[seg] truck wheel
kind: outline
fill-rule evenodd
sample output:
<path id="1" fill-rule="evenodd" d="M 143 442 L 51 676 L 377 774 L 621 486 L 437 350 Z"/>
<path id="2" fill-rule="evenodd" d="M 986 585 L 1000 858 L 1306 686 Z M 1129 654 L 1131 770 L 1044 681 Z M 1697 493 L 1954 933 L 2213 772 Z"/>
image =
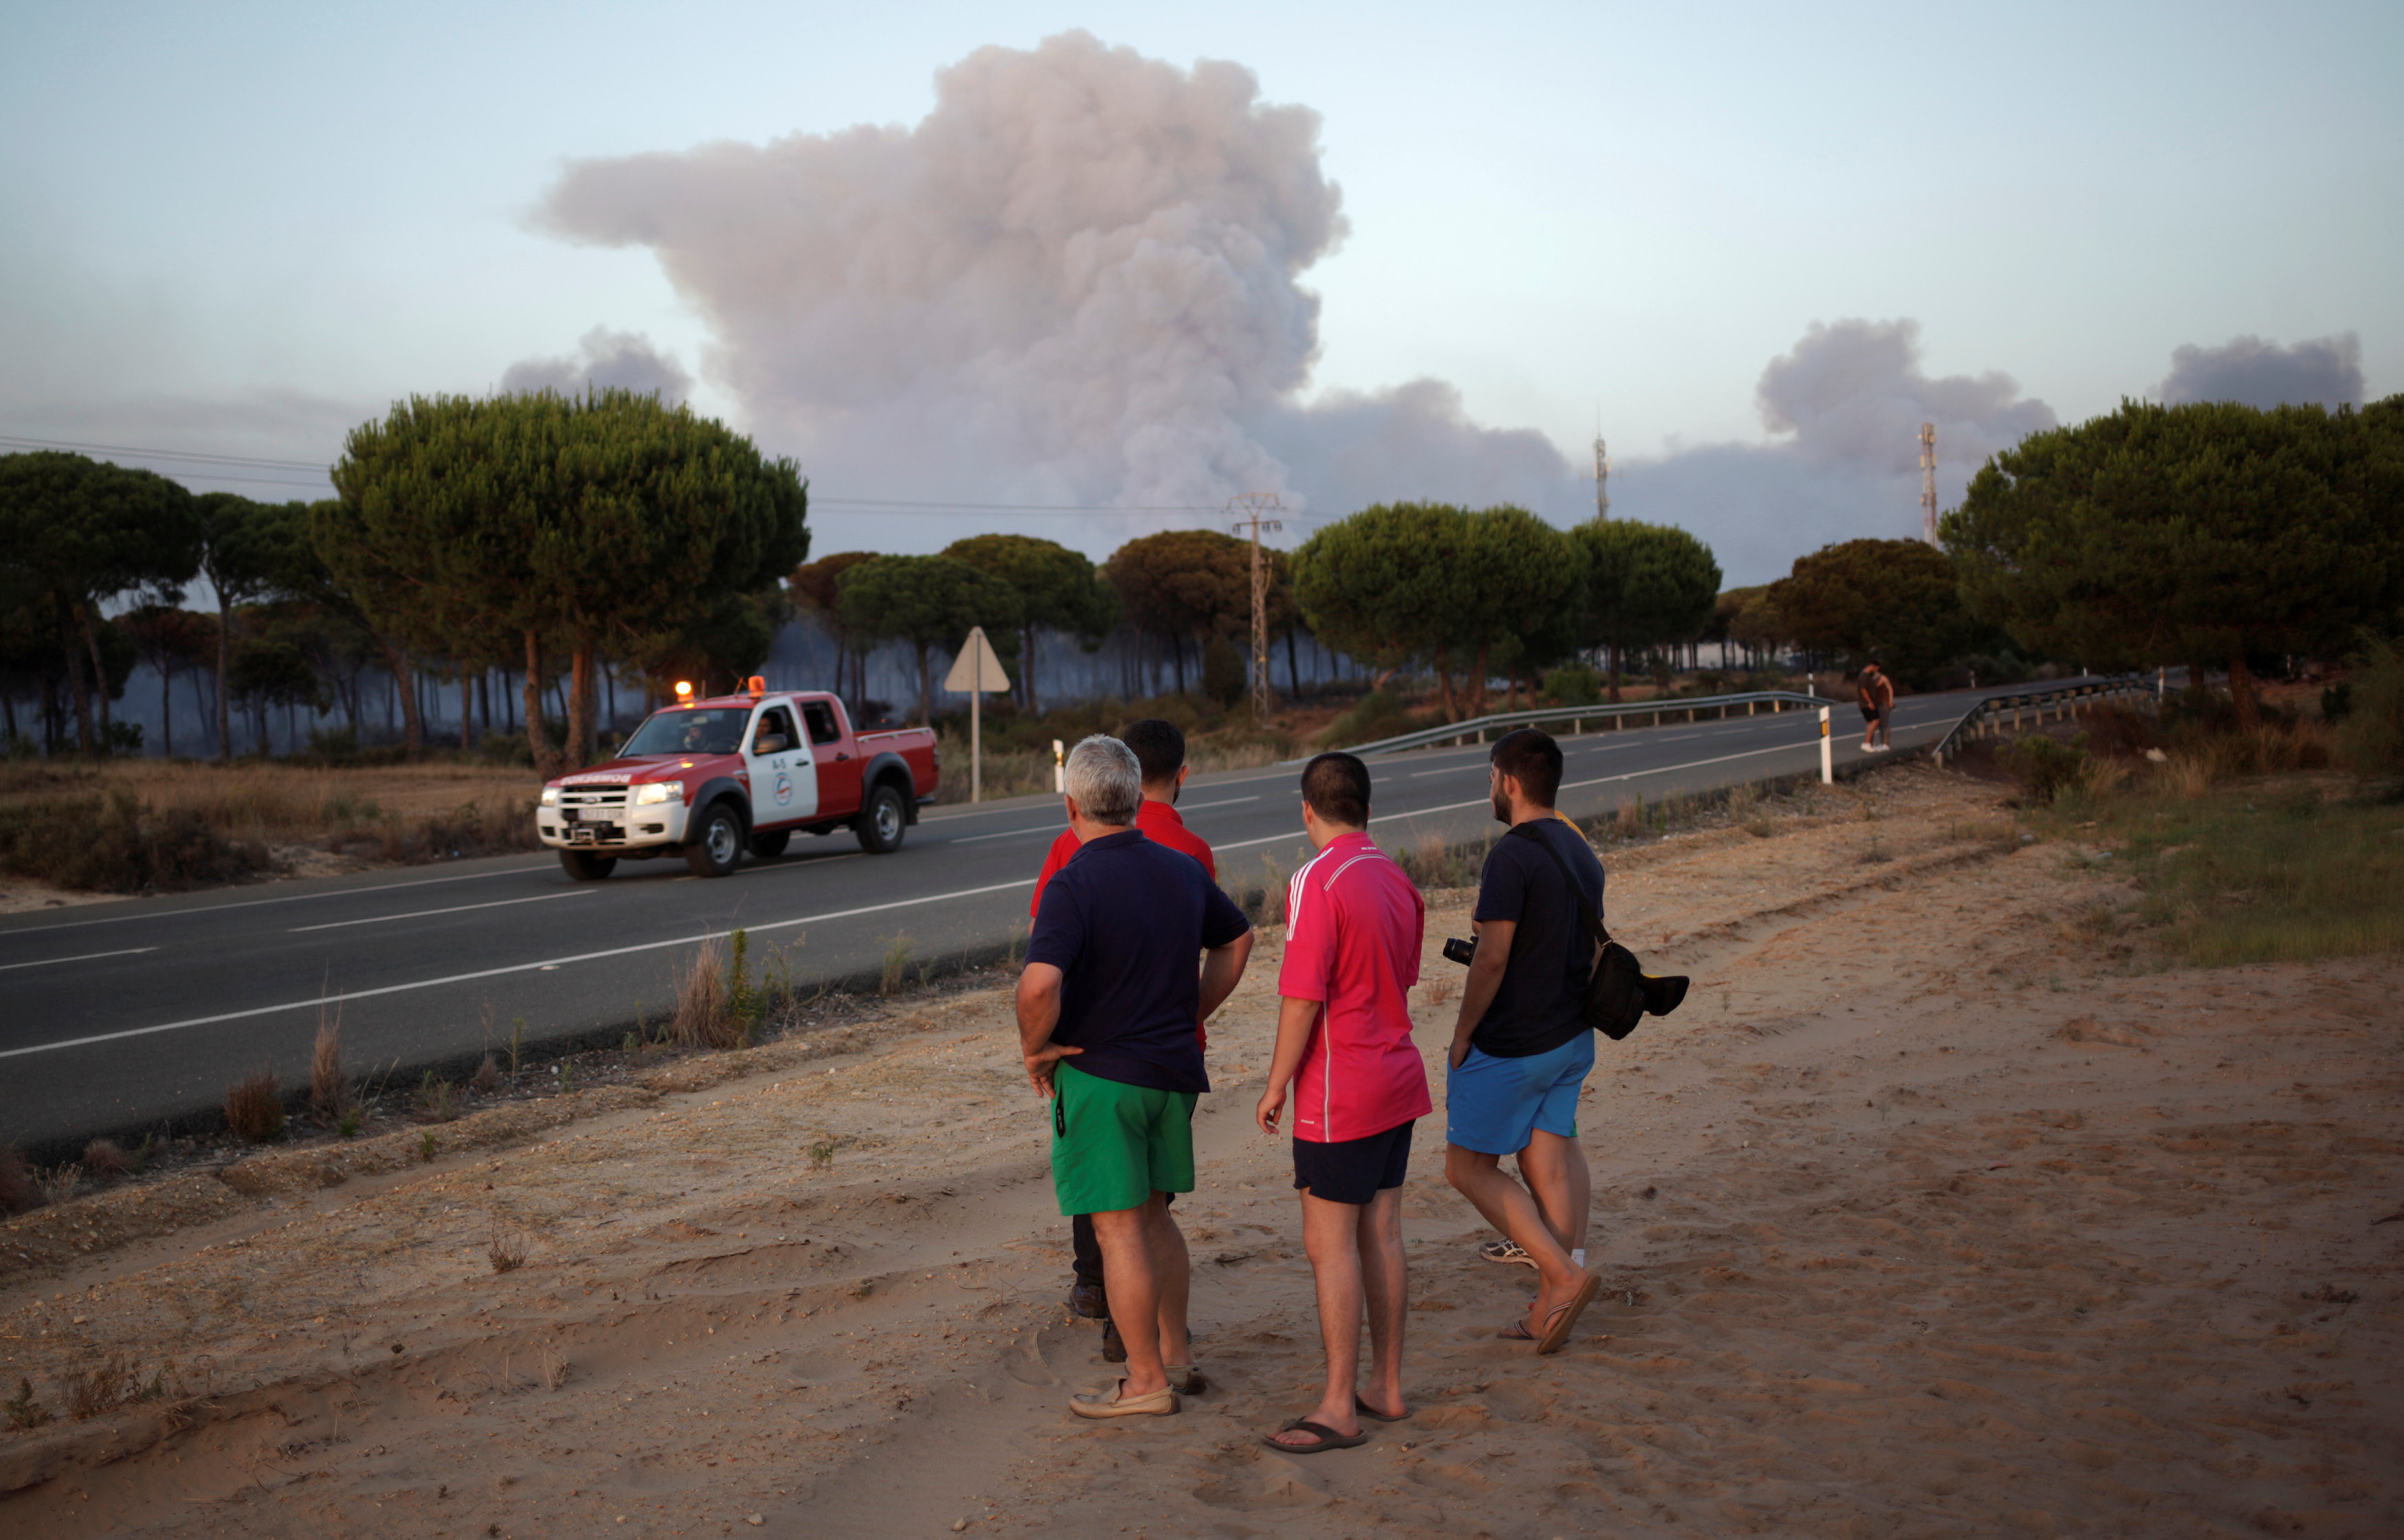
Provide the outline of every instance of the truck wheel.
<path id="1" fill-rule="evenodd" d="M 789 829 L 752 835 L 749 847 L 755 856 L 762 860 L 772 860 L 781 856 L 790 845 L 791 833 Z"/>
<path id="2" fill-rule="evenodd" d="M 591 881 L 605 878 L 611 873 L 617 863 L 616 858 L 595 855 L 574 849 L 562 849 L 559 853 L 562 865 L 568 875 L 577 881 Z"/>
<path id="3" fill-rule="evenodd" d="M 691 872 L 702 877 L 720 877 L 730 875 L 738 863 L 745 845 L 741 823 L 732 807 L 723 803 L 714 804 L 704 814 L 700 830 L 685 851 Z"/>
<path id="4" fill-rule="evenodd" d="M 889 782 L 881 783 L 873 790 L 866 805 L 855 823 L 855 831 L 861 848 L 871 854 L 890 854 L 902 847 L 906 827 L 906 815 L 902 794 Z"/>

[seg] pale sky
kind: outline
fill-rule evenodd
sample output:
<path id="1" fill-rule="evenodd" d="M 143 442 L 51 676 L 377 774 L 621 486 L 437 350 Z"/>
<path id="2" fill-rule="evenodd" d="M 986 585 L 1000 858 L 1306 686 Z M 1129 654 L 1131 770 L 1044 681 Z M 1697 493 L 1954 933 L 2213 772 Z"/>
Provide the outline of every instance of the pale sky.
<path id="1" fill-rule="evenodd" d="M 1182 6 L 458 5 L 12 5 L 0 36 L 0 436 L 328 462 L 346 427 L 407 393 L 490 391 L 513 362 L 568 355 L 593 328 L 642 334 L 698 377 L 694 404 L 748 428 L 746 400 L 710 370 L 711 332 L 648 248 L 573 245 L 532 217 L 569 162 L 919 121 L 936 103 L 934 75 L 988 44 L 1024 50 L 1072 28 L 1181 68 L 1213 58 L 1252 70 L 1263 100 L 1321 114 L 1320 170 L 1340 188 L 1349 234 L 1298 280 L 1321 297 L 1318 362 L 1301 397 L 1441 377 L 1483 427 L 1536 429 L 1581 464 L 1599 413 L 1615 455 L 1633 467 L 1697 445 L 1768 442 L 1755 383 L 1818 322 L 1916 320 L 1927 375 L 2005 373 L 2066 422 L 2157 390 L 2180 346 L 2357 335 L 2367 396 L 2403 390 L 2404 7 L 2347 6 Z M 846 464 L 820 497 L 933 497 L 905 464 Z M 913 548 L 912 527 L 850 528 L 814 514 L 818 548 Z M 203 479 L 178 461 L 192 484 L 286 496 L 259 482 Z"/>

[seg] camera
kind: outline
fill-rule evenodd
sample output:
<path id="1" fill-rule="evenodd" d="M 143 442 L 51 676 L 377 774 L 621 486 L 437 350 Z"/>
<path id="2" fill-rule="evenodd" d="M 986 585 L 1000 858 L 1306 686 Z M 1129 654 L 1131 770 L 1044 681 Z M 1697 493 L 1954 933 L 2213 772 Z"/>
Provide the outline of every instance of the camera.
<path id="1" fill-rule="evenodd" d="M 1442 957 L 1463 967 L 1471 965 L 1475 957 L 1476 943 L 1475 939 L 1467 940 L 1453 938 L 1446 941 L 1442 948 Z"/>

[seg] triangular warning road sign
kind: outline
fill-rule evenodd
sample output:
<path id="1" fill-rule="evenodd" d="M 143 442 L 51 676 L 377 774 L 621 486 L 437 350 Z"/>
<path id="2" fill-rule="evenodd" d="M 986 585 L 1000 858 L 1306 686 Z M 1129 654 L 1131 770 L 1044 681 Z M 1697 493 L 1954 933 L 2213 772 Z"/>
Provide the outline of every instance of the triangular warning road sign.
<path id="1" fill-rule="evenodd" d="M 1005 692 L 1013 687 L 983 630 L 980 626 L 972 628 L 960 649 L 943 683 L 943 689 L 950 693 Z"/>

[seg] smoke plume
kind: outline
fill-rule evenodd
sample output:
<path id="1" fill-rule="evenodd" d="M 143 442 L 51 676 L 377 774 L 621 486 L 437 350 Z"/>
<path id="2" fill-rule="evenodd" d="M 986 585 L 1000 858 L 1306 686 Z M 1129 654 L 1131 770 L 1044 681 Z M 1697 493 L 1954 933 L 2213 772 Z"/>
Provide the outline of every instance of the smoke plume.
<path id="1" fill-rule="evenodd" d="M 1957 504 L 1972 473 L 1993 453 L 2057 422 L 2046 402 L 2021 396 L 2018 383 L 2006 373 L 1930 377 L 1922 370 L 1918 322 L 1906 318 L 1881 322 L 1855 318 L 1810 328 L 1790 352 L 1769 361 L 1756 385 L 1755 399 L 1771 442 L 1703 445 L 1627 464 L 1614 472 L 1614 514 L 1685 526 L 1712 545 L 1731 585 L 1752 584 L 1782 575 L 1795 556 L 1834 541 L 1863 537 L 1907 538 L 1921 533 L 1918 431 L 1924 421 L 1936 427 L 1940 508 Z"/>
<path id="2" fill-rule="evenodd" d="M 2261 409 L 2285 404 L 2317 404 L 2329 408 L 2363 402 L 2365 390 L 2359 335 L 2350 332 L 2284 346 L 2247 334 L 2214 349 L 2187 344 L 2173 351 L 2171 373 L 2157 386 L 2158 399 L 2170 405 L 2204 401 L 2233 401 Z"/>
<path id="3" fill-rule="evenodd" d="M 708 367 L 775 450 L 797 454 L 823 496 L 1142 508 L 1216 507 L 1237 492 L 1279 492 L 1289 507 L 1339 513 L 1382 495 L 1497 498 L 1570 479 L 1567 465 L 1537 434 L 1488 432 L 1466 420 L 1451 387 L 1428 380 L 1374 395 L 1301 401 L 1318 352 L 1319 300 L 1299 279 L 1346 236 L 1340 191 L 1321 172 L 1316 112 L 1262 102 L 1251 72 L 1223 61 L 1181 69 L 1071 32 L 1027 51 L 987 47 L 937 76 L 935 106 L 921 122 L 573 163 L 548 195 L 542 215 L 553 231 L 581 243 L 650 246 L 717 340 Z"/>
<path id="4" fill-rule="evenodd" d="M 683 401 L 691 393 L 693 380 L 673 357 L 657 352 L 646 337 L 596 327 L 580 338 L 578 357 L 523 360 L 510 366 L 503 375 L 502 389 L 512 392 L 533 392 L 549 389 L 562 395 L 577 395 L 589 387 L 618 387 L 658 396 L 669 405 Z"/>

